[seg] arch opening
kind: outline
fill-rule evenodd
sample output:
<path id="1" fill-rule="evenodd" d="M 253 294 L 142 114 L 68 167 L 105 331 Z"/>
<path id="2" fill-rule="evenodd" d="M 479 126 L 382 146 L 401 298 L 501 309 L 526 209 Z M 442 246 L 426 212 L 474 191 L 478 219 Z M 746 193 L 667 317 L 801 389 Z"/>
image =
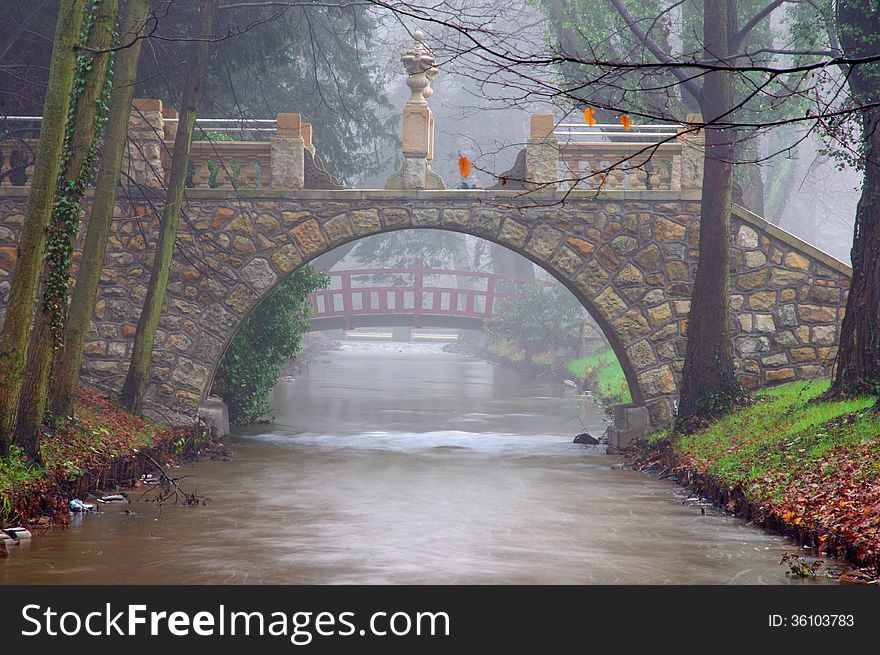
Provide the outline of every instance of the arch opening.
<path id="1" fill-rule="evenodd" d="M 559 303 L 568 298 L 581 309 L 586 330 L 602 338 L 620 367 L 632 405 L 644 405 L 644 396 L 626 350 L 608 319 L 570 276 L 525 248 L 466 229 L 402 226 L 366 236 L 354 236 L 313 252 L 287 275 L 293 275 L 307 265 L 328 273 L 335 283 L 329 289 L 316 292 L 311 299 L 313 310 L 312 327 L 313 331 L 377 327 L 437 328 L 485 332 L 487 323 L 501 314 L 506 303 L 513 300 L 519 286 L 529 284 L 529 276 Z M 224 343 L 224 352 L 254 309 L 274 292 L 285 278 L 266 288 Z M 223 353 L 219 353 L 205 391 L 211 389 Z M 582 330 L 574 358 L 584 355 Z"/>

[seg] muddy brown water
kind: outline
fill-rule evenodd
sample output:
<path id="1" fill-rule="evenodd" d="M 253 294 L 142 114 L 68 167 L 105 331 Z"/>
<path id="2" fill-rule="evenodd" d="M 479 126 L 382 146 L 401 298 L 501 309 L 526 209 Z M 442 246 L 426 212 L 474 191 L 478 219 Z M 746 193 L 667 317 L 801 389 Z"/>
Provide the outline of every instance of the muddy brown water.
<path id="1" fill-rule="evenodd" d="M 436 344 L 345 343 L 342 350 L 320 355 L 306 374 L 279 383 L 272 400 L 279 413 L 276 424 L 239 431 L 227 441 L 237 453 L 232 461 L 205 461 L 182 471 L 185 487 L 212 499 L 206 507 L 190 508 L 132 503 L 133 515 L 123 515 L 116 506 L 106 513 L 75 518 L 70 528 L 24 542 L 0 563 L 0 583 L 519 583 L 804 584 L 787 577 L 779 559 L 798 547 L 734 518 L 700 510 L 677 485 L 640 473 L 614 469 L 617 458 L 570 442 L 583 428 L 600 435 L 606 426 L 601 410 L 560 382 L 535 382 L 519 373 L 443 350 Z"/>

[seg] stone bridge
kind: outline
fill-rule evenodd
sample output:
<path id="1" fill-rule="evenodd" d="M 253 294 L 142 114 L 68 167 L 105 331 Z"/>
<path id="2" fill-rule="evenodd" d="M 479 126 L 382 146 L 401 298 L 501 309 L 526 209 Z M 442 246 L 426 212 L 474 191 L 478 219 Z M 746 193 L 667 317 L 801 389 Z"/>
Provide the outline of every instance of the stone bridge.
<path id="1" fill-rule="evenodd" d="M 162 319 L 156 338 L 148 397 L 162 405 L 192 413 L 209 392 L 213 374 L 228 344 L 249 312 L 286 276 L 323 253 L 351 241 L 376 234 L 411 228 L 450 230 L 485 238 L 523 255 L 553 275 L 576 296 L 602 329 L 622 364 L 634 402 L 648 406 L 652 426 L 667 424 L 673 416 L 684 353 L 690 295 L 696 267 L 700 204 L 698 191 L 542 192 L 462 190 L 241 190 L 189 190 L 187 214 L 179 235 Z M 735 205 L 732 211 L 732 317 L 740 379 L 749 388 L 826 375 L 832 361 L 850 275 L 849 267 Z M 100 388 L 119 390 L 127 369 L 134 331 L 146 290 L 157 230 L 149 202 L 119 203 L 86 354 L 83 379 Z M 0 308 L 4 306 L 28 189 L 0 187 Z"/>
<path id="2" fill-rule="evenodd" d="M 647 408 L 652 426 L 666 425 L 673 417 L 684 353 L 699 234 L 702 135 L 674 125 L 621 126 L 558 124 L 551 115 L 533 115 L 525 146 L 513 169 L 498 176 L 497 189 L 448 191 L 433 169 L 434 119 L 427 102 L 436 68 L 419 32 L 415 42 L 402 56 L 412 94 L 403 111 L 403 165 L 382 190 L 342 190 L 323 167 L 312 142 L 312 127 L 297 114 L 279 114 L 274 120 L 202 119 L 202 132 L 238 130 L 239 141 L 199 141 L 192 150 L 184 219 L 178 237 L 164 308 L 153 351 L 149 398 L 163 406 L 193 413 L 209 393 L 215 369 L 242 322 L 285 276 L 327 251 L 360 238 L 403 229 L 443 229 L 485 238 L 523 255 L 551 274 L 573 293 L 601 327 L 623 367 L 634 403 Z M 847 266 L 737 206 L 732 206 L 732 317 L 739 378 L 749 388 L 826 375 L 832 362 L 851 272 Z M 161 204 L 177 122 L 176 113 L 157 100 L 136 101 L 129 131 L 129 152 L 113 228 L 84 363 L 83 380 L 101 388 L 119 390 L 126 372 L 136 326 L 146 292 L 158 229 L 155 210 Z M 34 143 L 19 139 L 0 142 L 0 312 L 4 309 L 28 192 Z M 6 117 L 28 127 L 35 119 Z"/>

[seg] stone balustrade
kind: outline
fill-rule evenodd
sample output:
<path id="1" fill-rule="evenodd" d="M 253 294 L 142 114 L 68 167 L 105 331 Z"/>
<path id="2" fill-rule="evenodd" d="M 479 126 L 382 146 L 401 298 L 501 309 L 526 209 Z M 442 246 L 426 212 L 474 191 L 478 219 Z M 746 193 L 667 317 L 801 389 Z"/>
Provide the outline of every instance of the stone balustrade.
<path id="1" fill-rule="evenodd" d="M 190 156 L 190 172 L 186 187 L 198 189 L 295 189 L 318 185 L 323 180 L 328 189 L 339 186 L 322 168 L 312 141 L 312 126 L 295 113 L 281 113 L 276 118 L 251 121 L 232 119 L 198 119 Z M 133 103 L 121 183 L 154 189 L 164 188 L 168 181 L 178 121 L 178 113 L 156 99 L 135 99 Z M 30 187 L 37 144 L 36 139 L 0 138 L 0 187 Z M 212 138 L 217 133 L 233 132 L 248 139 L 222 140 Z"/>
<path id="2" fill-rule="evenodd" d="M 702 158 L 703 134 L 677 125 L 656 125 L 634 126 L 628 131 L 614 125 L 581 126 L 573 124 L 557 124 L 554 117 L 548 114 L 532 114 L 526 149 L 525 183 L 527 188 L 538 189 L 574 188 L 592 190 L 643 190 L 674 191 L 700 189 L 702 182 Z M 699 123 L 699 116 L 688 116 L 688 123 Z"/>
<path id="3" fill-rule="evenodd" d="M 0 186 L 4 187 L 28 185 L 33 173 L 37 143 L 36 139 L 9 139 L 0 141 Z"/>

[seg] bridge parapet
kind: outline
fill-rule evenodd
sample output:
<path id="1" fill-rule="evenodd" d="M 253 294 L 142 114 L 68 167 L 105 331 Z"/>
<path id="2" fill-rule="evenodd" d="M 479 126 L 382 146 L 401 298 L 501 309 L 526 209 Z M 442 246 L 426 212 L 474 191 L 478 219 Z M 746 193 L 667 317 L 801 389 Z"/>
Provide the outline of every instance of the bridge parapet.
<path id="1" fill-rule="evenodd" d="M 340 188 L 340 184 L 325 171 L 312 140 L 312 126 L 296 113 L 281 113 L 272 119 L 201 118 L 197 120 L 195 136 L 190 155 L 191 174 L 186 187 L 196 189 L 271 189 Z M 174 140 L 179 120 L 177 111 L 156 99 L 135 99 L 132 105 L 122 183 L 153 189 L 165 188 L 170 173 Z M 0 187 L 30 187 L 40 117 L 8 117 L 4 119 L 10 136 L 0 141 Z M 238 136 L 235 140 L 224 140 L 230 133 Z"/>
<path id="2" fill-rule="evenodd" d="M 526 149 L 525 186 L 530 189 L 573 188 L 592 190 L 657 190 L 674 191 L 699 189 L 702 184 L 703 131 L 681 125 L 664 125 L 656 124 L 632 125 L 628 130 L 619 125 L 605 124 L 556 123 L 555 118 L 548 114 L 532 114 Z M 690 115 L 687 124 L 698 124 L 702 118 L 698 115 Z"/>

